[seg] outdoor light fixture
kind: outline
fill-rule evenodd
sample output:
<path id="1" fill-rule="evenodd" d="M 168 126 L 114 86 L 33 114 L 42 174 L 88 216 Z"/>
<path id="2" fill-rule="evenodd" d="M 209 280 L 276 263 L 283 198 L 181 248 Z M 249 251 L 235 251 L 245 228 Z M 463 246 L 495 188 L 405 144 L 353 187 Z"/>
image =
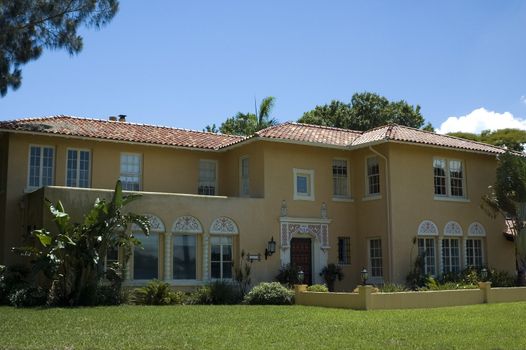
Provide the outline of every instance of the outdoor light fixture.
<path id="1" fill-rule="evenodd" d="M 368 272 L 366 268 L 364 267 L 361 272 L 362 285 L 366 285 L 366 284 L 368 277 Z"/>
<path id="2" fill-rule="evenodd" d="M 298 283 L 301 284 L 303 284 L 304 280 L 305 274 L 301 267 L 299 267 L 299 270 L 297 274 Z"/>
<path id="3" fill-rule="evenodd" d="M 482 268 L 481 271 L 481 278 L 483 282 L 487 282 L 488 272 L 486 268 Z"/>
<path id="4" fill-rule="evenodd" d="M 266 261 L 268 257 L 273 255 L 275 253 L 276 247 L 276 243 L 273 238 L 273 236 L 272 236 L 270 241 L 268 241 L 267 246 L 267 247 L 265 250 L 265 259 Z"/>

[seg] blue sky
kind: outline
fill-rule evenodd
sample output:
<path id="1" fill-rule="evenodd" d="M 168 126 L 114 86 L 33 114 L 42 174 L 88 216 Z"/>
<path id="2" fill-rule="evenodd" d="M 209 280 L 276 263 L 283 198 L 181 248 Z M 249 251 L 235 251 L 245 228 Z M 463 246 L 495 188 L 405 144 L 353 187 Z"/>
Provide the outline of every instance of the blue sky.
<path id="1" fill-rule="evenodd" d="M 23 86 L 0 100 L 0 120 L 60 114 L 106 119 L 109 115 L 128 114 L 128 121 L 181 127 L 200 130 L 207 124 L 220 122 L 239 111 L 254 111 L 254 97 L 275 96 L 277 101 L 272 115 L 280 121 L 296 120 L 306 111 L 335 99 L 349 102 L 353 93 L 367 91 L 376 92 L 392 100 L 402 99 L 421 106 L 423 114 L 437 129 L 451 116 L 449 128 L 471 131 L 506 126 L 526 127 L 526 2 L 522 1 L 304 1 L 155 1 L 145 2 L 121 0 L 120 11 L 109 25 L 101 30 L 83 30 L 84 48 L 79 55 L 71 57 L 64 51 L 46 51 L 41 58 L 23 67 Z"/>

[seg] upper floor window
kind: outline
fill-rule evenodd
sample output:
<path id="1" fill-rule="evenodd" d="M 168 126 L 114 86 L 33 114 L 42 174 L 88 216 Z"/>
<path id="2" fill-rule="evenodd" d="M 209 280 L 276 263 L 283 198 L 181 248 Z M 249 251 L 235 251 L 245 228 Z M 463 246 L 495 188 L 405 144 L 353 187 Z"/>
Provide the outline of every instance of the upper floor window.
<path id="1" fill-rule="evenodd" d="M 464 173 L 462 160 L 450 160 L 438 158 L 433 159 L 434 183 L 434 192 L 435 196 L 448 197 L 446 196 L 461 198 L 465 197 Z"/>
<path id="2" fill-rule="evenodd" d="M 205 195 L 216 195 L 217 183 L 217 162 L 214 160 L 200 160 L 199 167 L 199 175 L 198 190 L 198 194 Z"/>
<path id="3" fill-rule="evenodd" d="M 122 153 L 120 161 L 120 178 L 122 185 L 123 190 L 137 191 L 141 190 L 141 156 L 138 154 Z"/>
<path id="4" fill-rule="evenodd" d="M 349 196 L 349 186 L 348 165 L 348 161 L 344 159 L 334 159 L 332 163 L 332 168 L 333 190 L 333 196 L 345 197 Z"/>
<path id="5" fill-rule="evenodd" d="M 293 169 L 294 181 L 294 200 L 314 200 L 314 171 L 312 170 L 297 169 Z"/>
<path id="6" fill-rule="evenodd" d="M 350 263 L 350 255 L 351 251 L 350 242 L 350 237 L 338 237 L 338 263 L 342 265 L 349 265 Z"/>
<path id="7" fill-rule="evenodd" d="M 367 195 L 380 195 L 380 172 L 379 168 L 378 157 L 375 156 L 367 158 Z"/>
<path id="8" fill-rule="evenodd" d="M 240 160 L 240 192 L 241 196 L 248 196 L 249 194 L 250 189 L 249 184 L 249 158 L 247 157 L 242 157 Z"/>
<path id="9" fill-rule="evenodd" d="M 53 172 L 54 168 L 54 148 L 47 146 L 38 146 L 30 146 L 29 163 L 28 186 L 30 188 L 37 188 L 39 187 L 53 185 L 54 181 L 54 176 Z"/>
<path id="10" fill-rule="evenodd" d="M 67 165 L 66 182 L 66 186 L 73 187 L 81 187 L 86 188 L 90 187 L 90 150 L 67 149 Z"/>

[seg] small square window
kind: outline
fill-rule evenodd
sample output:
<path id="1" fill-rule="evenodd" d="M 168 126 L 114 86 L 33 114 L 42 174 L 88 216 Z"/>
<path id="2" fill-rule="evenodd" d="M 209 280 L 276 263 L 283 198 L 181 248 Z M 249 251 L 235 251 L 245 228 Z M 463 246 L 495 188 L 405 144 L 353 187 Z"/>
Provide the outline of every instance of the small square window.
<path id="1" fill-rule="evenodd" d="M 312 170 L 297 169 L 293 169 L 294 179 L 294 200 L 314 200 L 314 171 Z"/>

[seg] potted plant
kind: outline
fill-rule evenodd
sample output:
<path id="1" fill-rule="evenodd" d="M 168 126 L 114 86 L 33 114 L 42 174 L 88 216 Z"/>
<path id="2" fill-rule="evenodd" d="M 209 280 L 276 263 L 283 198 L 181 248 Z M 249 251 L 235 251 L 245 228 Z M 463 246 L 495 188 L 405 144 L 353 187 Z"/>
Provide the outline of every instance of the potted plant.
<path id="1" fill-rule="evenodd" d="M 328 288 L 329 292 L 333 292 L 334 290 L 334 284 L 336 280 L 340 281 L 343 279 L 344 275 L 340 266 L 333 263 L 331 263 L 322 269 L 322 270 L 320 274 L 324 279 Z"/>

